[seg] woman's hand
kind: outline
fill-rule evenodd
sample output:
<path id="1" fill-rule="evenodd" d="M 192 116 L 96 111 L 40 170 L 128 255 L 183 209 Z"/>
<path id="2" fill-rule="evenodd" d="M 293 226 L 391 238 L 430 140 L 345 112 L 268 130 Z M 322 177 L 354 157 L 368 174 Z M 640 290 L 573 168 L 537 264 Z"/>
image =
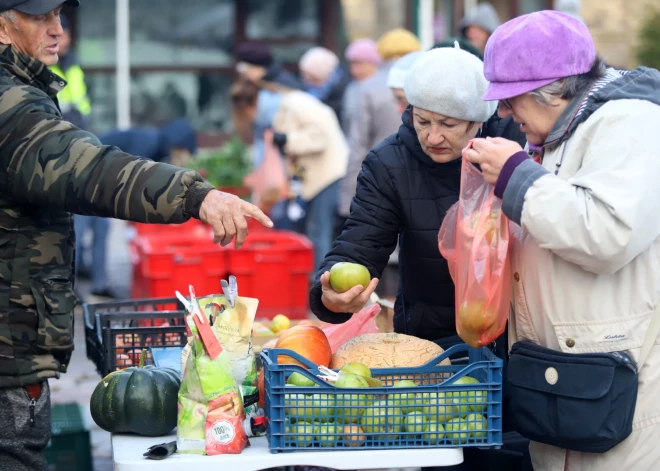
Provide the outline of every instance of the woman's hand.
<path id="1" fill-rule="evenodd" d="M 522 147 L 516 142 L 501 138 L 479 138 L 472 141 L 472 148 L 467 150 L 466 155 L 469 161 L 480 166 L 485 181 L 491 185 L 495 185 L 503 167 L 510 157 L 518 152 L 523 151 Z"/>
<path id="2" fill-rule="evenodd" d="M 327 309 L 336 313 L 355 313 L 360 311 L 365 305 L 376 288 L 379 281 L 377 278 L 373 278 L 366 289 L 359 285 L 354 287 L 348 291 L 341 293 L 334 291 L 330 284 L 330 272 L 326 271 L 320 278 L 322 286 L 322 302 Z"/>

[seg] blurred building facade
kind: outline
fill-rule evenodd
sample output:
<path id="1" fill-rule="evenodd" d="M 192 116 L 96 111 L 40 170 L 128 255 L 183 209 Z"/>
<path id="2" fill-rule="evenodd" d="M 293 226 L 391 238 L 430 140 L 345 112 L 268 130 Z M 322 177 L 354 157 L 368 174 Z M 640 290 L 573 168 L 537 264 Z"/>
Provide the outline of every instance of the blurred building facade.
<path id="1" fill-rule="evenodd" d="M 190 3 L 173 0 L 94 0 L 93 5 L 84 2 L 81 8 L 64 11 L 70 16 L 79 61 L 85 72 L 92 105 L 91 125 L 93 132 L 102 133 L 117 126 L 118 116 L 116 41 L 118 3 L 124 3 L 128 9 L 130 49 L 130 118 L 132 125 L 157 125 L 174 118 L 188 117 L 199 131 L 202 147 L 206 138 L 212 141 L 230 131 L 229 88 L 234 78 L 234 49 L 243 42 L 267 42 L 272 46 L 275 54 L 288 67 L 295 71 L 298 59 L 311 46 L 322 45 L 341 54 L 348 41 L 363 37 L 377 38 L 392 28 L 405 27 L 419 34 L 423 28 L 430 29 L 435 42 L 457 33 L 466 10 L 477 4 L 480 0 L 196 0 Z M 635 66 L 635 49 L 638 31 L 648 9 L 657 4 L 659 0 L 582 0 L 582 16 L 592 32 L 599 51 L 609 64 L 627 68 Z M 553 0 L 491 0 L 503 22 L 518 15 L 553 7 Z"/>
<path id="2" fill-rule="evenodd" d="M 660 10 L 660 1 L 656 0 L 582 0 L 582 15 L 594 38 L 599 52 L 607 63 L 617 67 L 626 68 L 633 68 L 638 65 L 636 58 L 636 48 L 638 44 L 638 36 L 643 23 L 648 17 L 652 9 Z"/>
<path id="3" fill-rule="evenodd" d="M 234 49 L 244 42 L 265 42 L 271 45 L 275 54 L 287 67 L 294 68 L 302 54 L 312 46 L 322 45 L 331 49 L 343 49 L 345 44 L 340 0 L 197 0 L 190 2 L 175 0 L 127 0 L 129 21 L 130 55 L 130 111 L 131 125 L 157 125 L 174 118 L 187 117 L 200 132 L 202 140 L 227 133 L 230 125 L 229 88 L 235 77 Z M 90 121 L 93 132 L 102 133 L 117 126 L 117 24 L 118 0 L 94 0 L 93 5 L 84 3 L 77 9 L 65 9 L 65 13 L 71 18 L 78 59 L 85 71 L 92 108 Z"/>

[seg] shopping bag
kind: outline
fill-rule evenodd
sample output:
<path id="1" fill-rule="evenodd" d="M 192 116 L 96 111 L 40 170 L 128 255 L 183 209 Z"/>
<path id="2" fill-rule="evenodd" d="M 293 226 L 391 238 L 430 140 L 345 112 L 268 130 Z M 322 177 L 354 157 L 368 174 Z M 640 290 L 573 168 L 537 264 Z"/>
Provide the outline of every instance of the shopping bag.
<path id="1" fill-rule="evenodd" d="M 264 158 L 261 164 L 252 172 L 244 177 L 244 185 L 252 189 L 253 195 L 253 203 L 261 208 L 269 208 L 277 202 L 287 197 L 289 193 L 289 184 L 286 170 L 278 149 L 273 142 L 273 132 L 267 129 L 264 133 Z"/>
<path id="2" fill-rule="evenodd" d="M 488 345 L 504 332 L 510 308 L 511 290 L 509 248 L 511 235 L 508 220 L 501 209 L 501 202 L 494 194 L 494 188 L 485 182 L 480 171 L 466 159 L 465 151 L 463 157 L 459 201 L 449 209 L 443 221 L 438 236 L 440 253 L 447 259 L 450 273 L 455 284 L 455 305 L 457 333 L 465 343 L 476 348 Z M 466 149 L 471 148 L 471 142 Z"/>
<path id="3" fill-rule="evenodd" d="M 379 331 L 376 321 L 376 317 L 380 313 L 381 309 L 378 304 L 373 304 L 364 308 L 360 311 L 352 315 L 350 319 L 345 323 L 327 326 L 322 328 L 329 342 L 333 353 L 342 345 L 353 337 L 364 334 L 371 333 L 378 333 Z"/>
<path id="4" fill-rule="evenodd" d="M 182 371 L 182 381 L 178 395 L 177 438 L 177 453 L 185 453 L 213 455 L 222 454 L 240 454 L 249 444 L 243 425 L 245 413 L 239 387 L 234 379 L 230 356 L 225 348 L 214 360 L 209 354 L 194 322 L 187 316 L 186 320 L 191 339 L 185 366 Z"/>

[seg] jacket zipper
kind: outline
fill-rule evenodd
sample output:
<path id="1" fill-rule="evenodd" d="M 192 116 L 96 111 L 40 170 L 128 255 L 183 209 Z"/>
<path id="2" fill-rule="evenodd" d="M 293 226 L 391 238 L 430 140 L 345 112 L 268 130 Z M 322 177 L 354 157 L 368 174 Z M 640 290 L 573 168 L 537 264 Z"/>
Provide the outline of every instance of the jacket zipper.
<path id="1" fill-rule="evenodd" d="M 36 400 L 30 396 L 28 392 L 23 388 L 21 388 L 24 392 L 27 397 L 30 401 L 29 405 L 30 421 L 31 426 L 35 426 L 35 414 Z"/>

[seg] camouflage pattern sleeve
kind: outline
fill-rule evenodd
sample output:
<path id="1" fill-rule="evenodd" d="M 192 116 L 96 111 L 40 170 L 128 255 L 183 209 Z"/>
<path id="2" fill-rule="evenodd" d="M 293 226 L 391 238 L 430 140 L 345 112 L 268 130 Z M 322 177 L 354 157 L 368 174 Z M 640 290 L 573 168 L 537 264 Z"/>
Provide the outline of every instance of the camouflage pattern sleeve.
<path id="1" fill-rule="evenodd" d="M 0 173 L 0 183 L 7 196 L 19 203 L 83 214 L 153 223 L 181 223 L 192 217 L 199 218 L 199 208 L 203 199 L 214 188 L 204 182 L 201 176 L 195 172 L 127 154 L 114 147 L 103 146 L 97 137 L 62 120 L 54 103 L 46 94 L 31 86 L 16 86 L 7 90 L 0 99 L 0 132 L 3 137 L 0 164 L 8 171 Z"/>

